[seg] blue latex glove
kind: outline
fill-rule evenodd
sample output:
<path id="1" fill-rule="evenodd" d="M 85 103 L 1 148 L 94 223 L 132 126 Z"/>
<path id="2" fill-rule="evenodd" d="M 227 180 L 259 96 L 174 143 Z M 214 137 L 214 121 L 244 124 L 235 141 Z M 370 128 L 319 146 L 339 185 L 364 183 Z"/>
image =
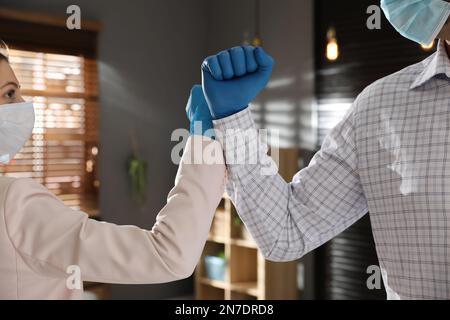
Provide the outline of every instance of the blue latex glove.
<path id="1" fill-rule="evenodd" d="M 251 101 L 264 89 L 268 82 L 273 68 L 274 60 L 260 47 L 243 46 L 230 49 L 209 57 L 205 59 L 202 65 L 202 72 L 203 88 L 210 111 L 214 119 L 220 119 L 232 115 L 241 111 L 246 108 Z"/>
<path id="2" fill-rule="evenodd" d="M 208 105 L 205 99 L 201 85 L 194 85 L 191 91 L 189 99 L 187 104 L 186 109 L 187 116 L 190 122 L 190 135 L 203 135 L 214 139 L 214 133 L 213 126 L 212 117 L 209 110 Z"/>

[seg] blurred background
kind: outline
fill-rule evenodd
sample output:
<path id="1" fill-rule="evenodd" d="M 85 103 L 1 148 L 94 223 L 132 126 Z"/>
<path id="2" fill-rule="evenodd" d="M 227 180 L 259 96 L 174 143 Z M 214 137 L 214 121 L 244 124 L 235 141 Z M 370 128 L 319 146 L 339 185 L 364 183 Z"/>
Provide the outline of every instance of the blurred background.
<path id="1" fill-rule="evenodd" d="M 403 38 L 389 25 L 379 7 L 379 1 L 359 0 L 135 0 L 131 1 L 81 0 L 2 0 L 0 4 L 0 37 L 11 47 L 11 62 L 23 87 L 23 94 L 36 103 L 36 126 L 32 138 L 13 163 L 0 169 L 4 175 L 36 178 L 72 207 L 84 210 L 94 218 L 119 224 L 131 224 L 150 229 L 173 184 L 177 166 L 171 162 L 171 151 L 175 144 L 170 138 L 173 129 L 189 127 L 184 110 L 191 86 L 200 82 L 200 64 L 205 57 L 232 46 L 244 44 L 262 45 L 277 61 L 270 84 L 252 106 L 257 124 L 262 127 L 281 130 L 280 172 L 288 181 L 298 169 L 306 166 L 326 134 L 340 119 L 362 89 L 374 81 L 422 59 L 434 52 L 435 43 L 425 48 Z M 225 196 L 218 209 L 210 235 L 195 275 L 189 279 L 168 284 L 152 285 L 120 285 L 86 284 L 87 298 L 100 299 L 385 299 L 384 288 L 369 290 L 366 283 L 369 276 L 367 267 L 378 264 L 368 215 L 342 234 L 298 261 L 287 263 L 271 263 L 264 260 L 240 221 L 229 199 Z M 70 30 L 66 28 L 67 8 L 76 4 L 81 10 L 81 30 Z M 378 12 L 379 28 L 370 29 Z"/>

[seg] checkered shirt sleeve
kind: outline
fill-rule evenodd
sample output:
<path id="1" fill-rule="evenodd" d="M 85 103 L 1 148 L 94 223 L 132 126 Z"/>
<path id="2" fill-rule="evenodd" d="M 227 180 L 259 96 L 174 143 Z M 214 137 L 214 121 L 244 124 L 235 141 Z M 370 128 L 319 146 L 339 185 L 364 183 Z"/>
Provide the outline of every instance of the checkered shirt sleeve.
<path id="1" fill-rule="evenodd" d="M 232 116 L 214 121 L 215 130 L 219 132 L 218 139 L 222 144 L 227 162 L 228 176 L 227 192 L 235 205 L 242 220 L 253 236 L 257 244 L 266 258 L 273 261 L 287 261 L 296 259 L 326 242 L 347 228 L 367 213 L 367 202 L 364 195 L 357 170 L 357 156 L 354 138 L 353 117 L 354 105 L 343 119 L 324 140 L 321 150 L 314 156 L 309 166 L 298 172 L 289 184 L 277 173 L 269 175 L 263 173 L 265 168 L 276 165 L 267 153 L 267 145 L 256 135 L 249 135 L 248 139 L 236 139 L 236 135 L 242 135 L 234 129 L 257 130 L 248 108 Z M 231 157 L 245 154 L 245 163 L 230 162 Z M 257 156 L 258 160 L 252 163 L 249 159 Z M 238 140 L 242 143 L 229 143 Z"/>

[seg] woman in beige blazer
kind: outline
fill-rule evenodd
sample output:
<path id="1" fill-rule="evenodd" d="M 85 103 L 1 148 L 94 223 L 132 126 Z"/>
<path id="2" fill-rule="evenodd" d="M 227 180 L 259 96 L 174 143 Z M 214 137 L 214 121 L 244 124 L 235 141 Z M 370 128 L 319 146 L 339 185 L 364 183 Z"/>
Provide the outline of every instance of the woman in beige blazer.
<path id="1" fill-rule="evenodd" d="M 125 284 L 146 284 L 167 282 L 185 278 L 191 275 L 200 257 L 215 210 L 223 193 L 226 166 L 222 164 L 189 164 L 193 151 L 193 141 L 198 140 L 203 148 L 211 144 L 218 144 L 214 148 L 221 148 L 218 142 L 199 135 L 191 135 L 183 154 L 173 189 L 169 193 L 166 206 L 159 212 L 152 230 L 146 230 L 133 226 L 122 226 L 91 220 L 85 213 L 70 209 L 44 187 L 31 179 L 14 179 L 0 176 L 0 299 L 82 299 L 83 289 L 76 286 L 72 278 L 79 273 L 82 281 Z M 34 121 L 34 114 L 21 97 L 19 84 L 7 60 L 7 48 L 1 47 L 0 52 L 0 136 L 0 157 L 9 152 L 5 163 L 21 148 L 31 132 Z"/>

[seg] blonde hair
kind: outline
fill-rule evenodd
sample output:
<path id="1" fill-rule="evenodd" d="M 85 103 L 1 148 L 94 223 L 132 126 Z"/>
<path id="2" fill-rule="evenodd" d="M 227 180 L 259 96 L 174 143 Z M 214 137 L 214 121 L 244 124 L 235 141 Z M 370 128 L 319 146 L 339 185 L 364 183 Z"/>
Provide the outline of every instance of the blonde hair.
<path id="1" fill-rule="evenodd" d="M 4 59 L 7 60 L 9 59 L 9 49 L 7 45 L 4 41 L 0 39 L 0 60 Z"/>

